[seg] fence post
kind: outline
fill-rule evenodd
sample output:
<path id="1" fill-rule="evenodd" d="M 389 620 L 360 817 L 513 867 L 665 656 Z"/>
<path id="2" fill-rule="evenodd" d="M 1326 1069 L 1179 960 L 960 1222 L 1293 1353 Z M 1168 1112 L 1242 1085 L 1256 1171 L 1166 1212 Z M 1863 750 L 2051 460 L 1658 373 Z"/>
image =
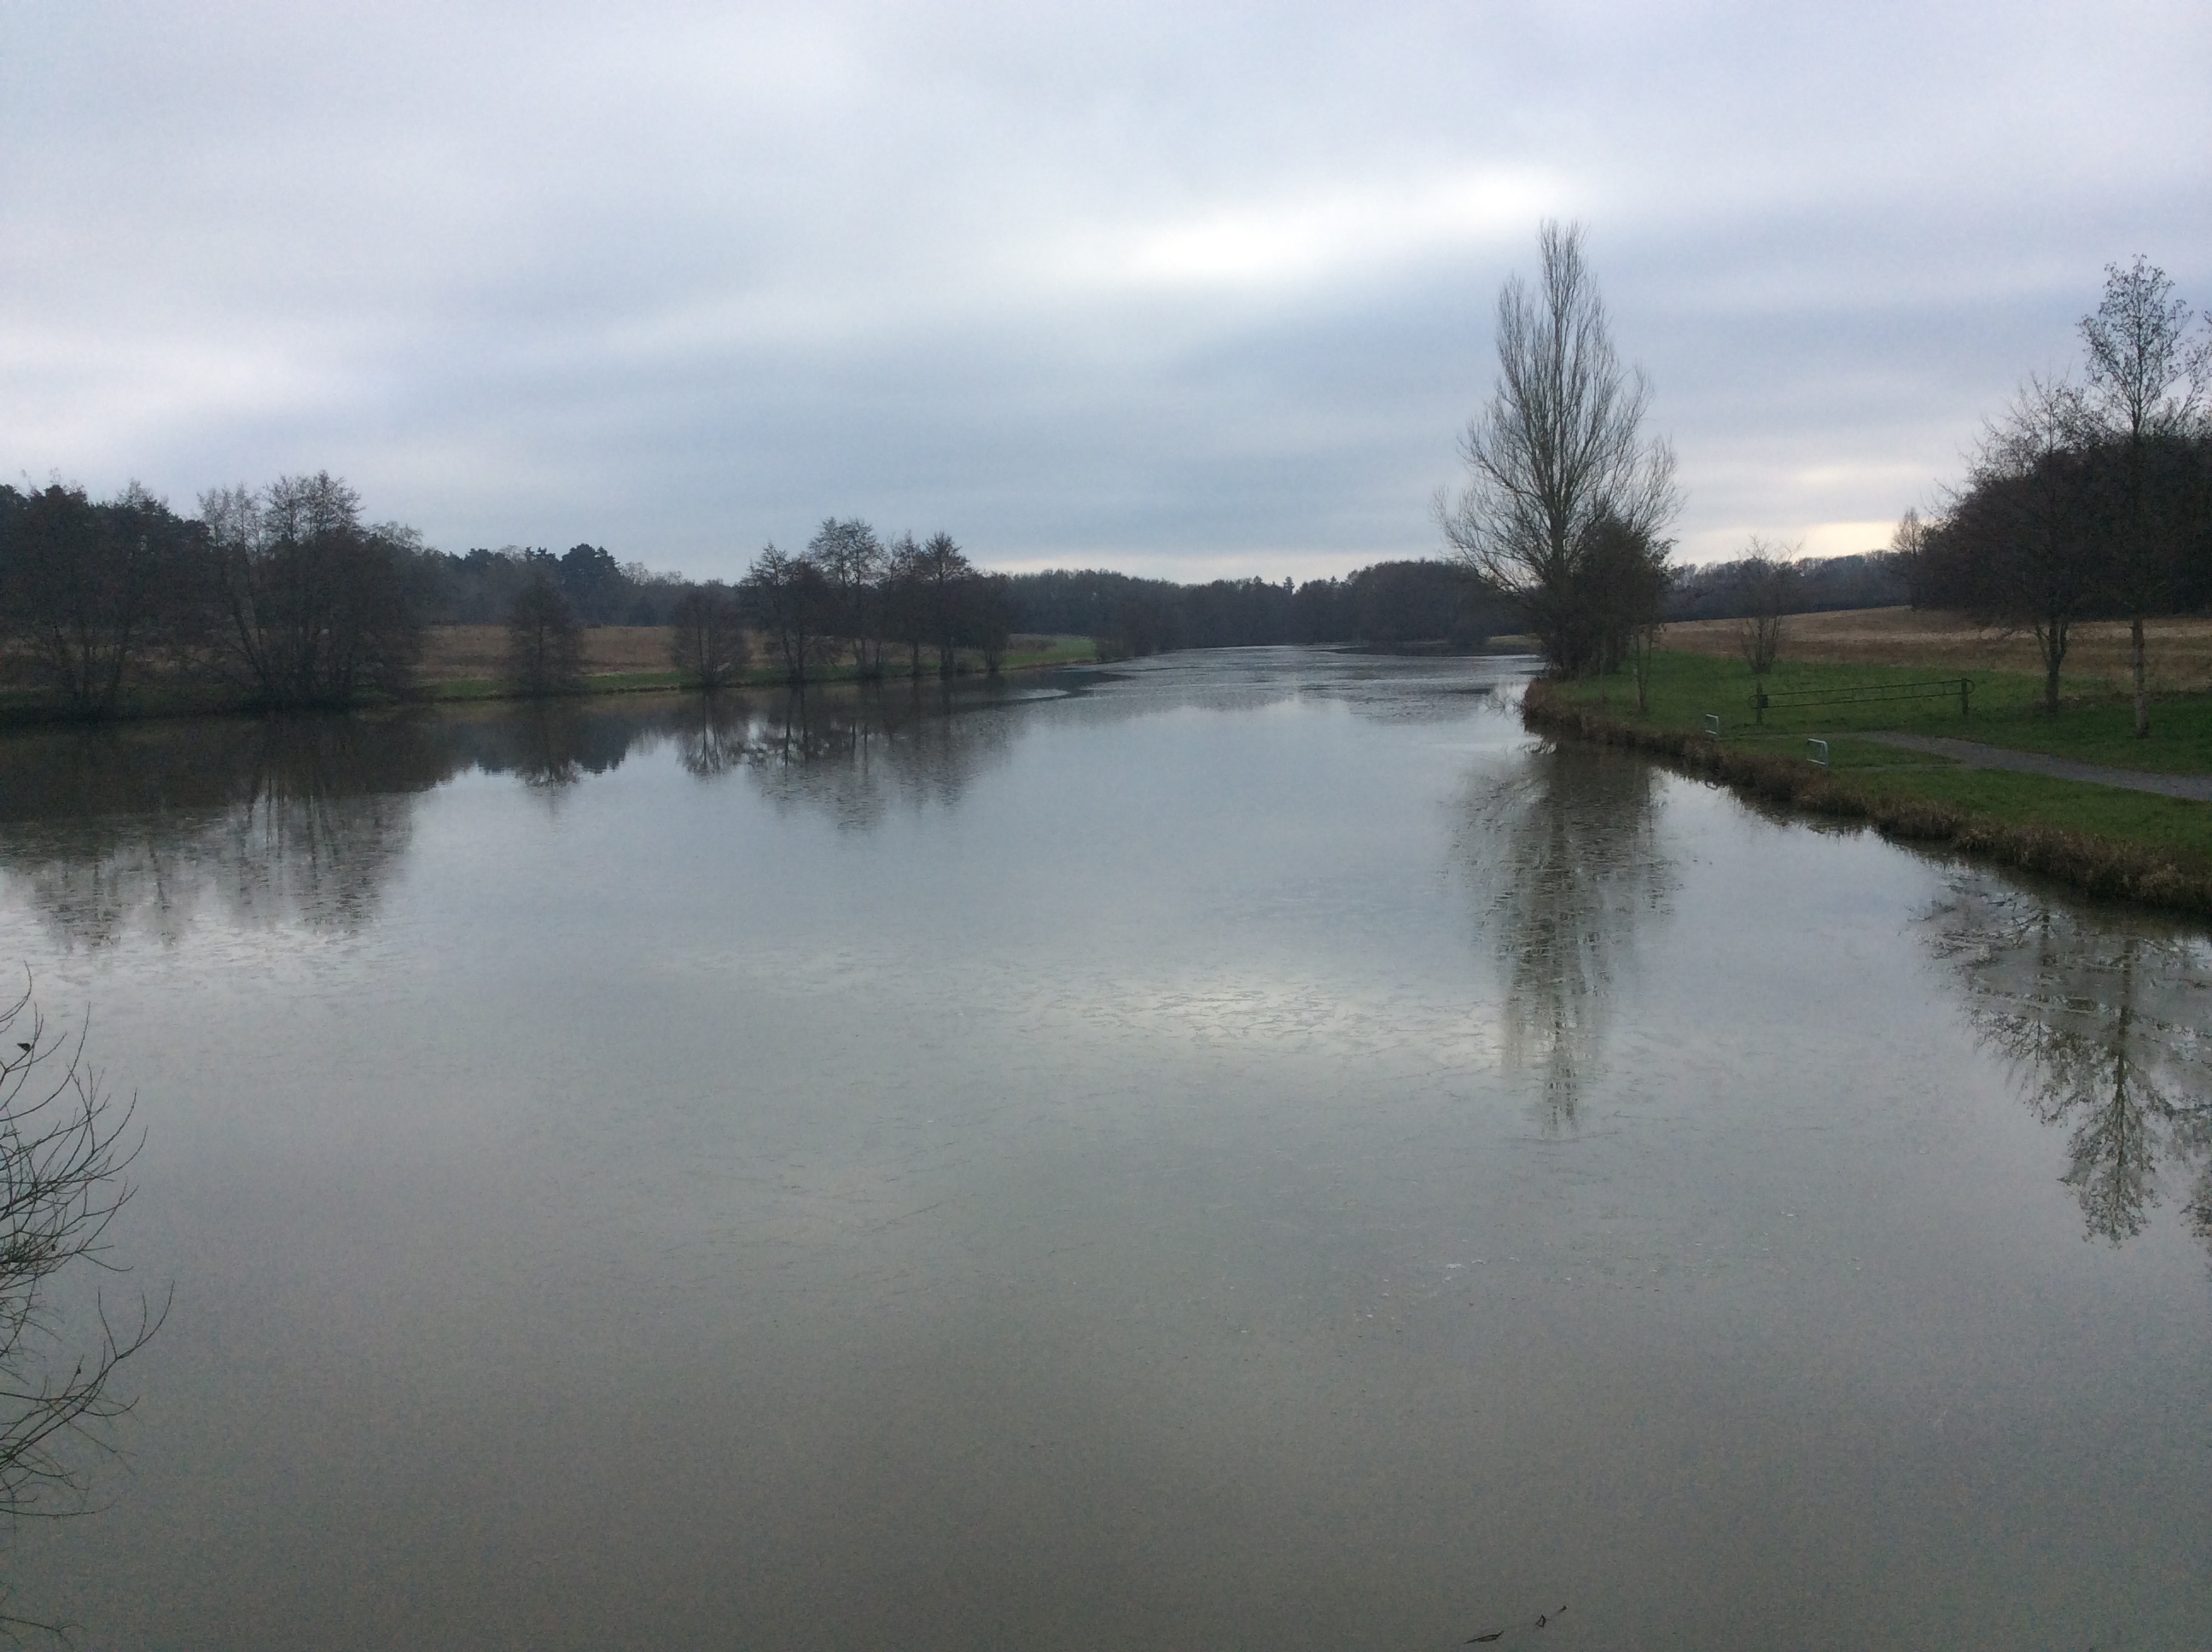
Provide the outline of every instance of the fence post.
<path id="1" fill-rule="evenodd" d="M 1960 703 L 1962 718 L 1968 716 L 1970 713 L 1969 699 L 1971 689 L 1971 679 L 1963 677 L 1960 680 Z"/>

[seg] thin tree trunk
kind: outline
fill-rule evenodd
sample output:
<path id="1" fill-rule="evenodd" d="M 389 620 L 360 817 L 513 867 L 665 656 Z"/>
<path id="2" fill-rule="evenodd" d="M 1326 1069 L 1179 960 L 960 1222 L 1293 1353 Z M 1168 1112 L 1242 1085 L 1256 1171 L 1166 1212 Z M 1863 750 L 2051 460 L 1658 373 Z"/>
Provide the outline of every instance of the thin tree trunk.
<path id="1" fill-rule="evenodd" d="M 2146 682 L 2147 668 L 2143 620 L 2138 616 L 2131 620 L 2130 629 L 2131 658 L 2134 692 L 2134 737 L 2145 738 L 2149 732 Z"/>
<path id="2" fill-rule="evenodd" d="M 2037 635 L 2045 668 L 2045 710 L 2054 714 L 2058 711 L 2061 671 L 2069 645 L 2069 627 L 2065 621 L 2058 620 L 2037 628 Z"/>

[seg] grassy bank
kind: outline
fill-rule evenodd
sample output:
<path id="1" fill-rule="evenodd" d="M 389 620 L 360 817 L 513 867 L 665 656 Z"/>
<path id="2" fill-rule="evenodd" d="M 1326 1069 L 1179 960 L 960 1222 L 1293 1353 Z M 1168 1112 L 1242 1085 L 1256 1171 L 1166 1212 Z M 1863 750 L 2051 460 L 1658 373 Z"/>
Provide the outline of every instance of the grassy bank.
<path id="1" fill-rule="evenodd" d="M 1833 738 L 1869 729 L 1956 738 L 2116 767 L 2179 774 L 2212 774 L 2212 694 L 2165 695 L 2154 702 L 2149 737 L 2133 738 L 2131 702 L 2100 678 L 2062 679 L 2062 705 L 2056 715 L 2043 710 L 2040 676 L 1942 664 L 1884 666 L 1827 662 L 1784 662 L 1765 680 L 1769 695 L 1820 694 L 1877 684 L 1895 688 L 1965 678 L 1972 683 L 1969 714 L 1961 717 L 1957 693 L 1946 691 L 1921 699 L 1876 701 L 1856 705 L 1772 706 L 1760 718 L 1751 705 L 1755 682 L 1741 659 L 1669 649 L 1654 656 L 1648 718 L 1636 713 L 1633 683 L 1626 677 L 1553 685 L 1568 701 L 1655 726 L 1697 730 L 1707 714 L 1722 717 L 1725 740 L 1801 752 L 1807 737 Z M 1869 761 L 1893 765 L 1901 758 L 1896 750 L 1875 747 Z"/>
<path id="2" fill-rule="evenodd" d="M 1774 708 L 1755 721 L 1749 672 L 1740 662 L 1685 653 L 1662 653 L 1655 661 L 1650 713 L 1638 714 L 1628 680 L 1532 684 L 1523 714 L 1540 732 L 1631 746 L 1766 800 L 1838 817 L 1863 819 L 1898 839 L 1951 847 L 2057 878 L 2094 894 L 2212 915 L 2212 805 L 2039 775 L 1972 769 L 1854 738 L 1854 732 L 1884 728 L 1965 738 L 2123 766 L 2177 772 L 2211 772 L 2212 708 L 2178 699 L 2154 708 L 2153 740 L 2127 739 L 2124 711 L 2100 695 L 2067 704 L 2055 718 L 2033 709 L 2039 682 L 2014 673 L 1973 672 L 1972 714 L 1961 718 L 1956 697 L 1841 707 Z M 1928 681 L 1935 673 L 1917 668 L 1802 665 L 1770 677 L 1770 692 Z M 1806 760 L 1808 738 L 1829 740 L 1830 767 Z M 1717 738 L 1702 732 L 1706 714 L 1723 719 Z"/>

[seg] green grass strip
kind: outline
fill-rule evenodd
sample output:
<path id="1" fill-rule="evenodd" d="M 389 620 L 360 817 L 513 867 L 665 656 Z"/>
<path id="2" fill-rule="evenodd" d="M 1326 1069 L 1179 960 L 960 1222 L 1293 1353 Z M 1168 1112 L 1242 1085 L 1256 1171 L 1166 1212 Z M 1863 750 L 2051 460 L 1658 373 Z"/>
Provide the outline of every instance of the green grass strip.
<path id="1" fill-rule="evenodd" d="M 1949 847 L 2055 879 L 2100 896 L 2212 916 L 2212 805 L 2066 780 L 1932 762 L 1869 742 L 1832 738 L 1827 768 L 1805 760 L 1805 731 L 1729 727 L 1718 739 L 1701 732 L 1694 697 L 1677 701 L 1676 722 L 1664 720 L 1655 692 L 1651 715 L 1636 714 L 1632 689 L 1626 707 L 1601 705 L 1589 683 L 1532 683 L 1523 703 L 1523 720 L 1537 732 L 1631 747 L 1764 801 L 1834 817 L 1866 820 L 1896 839 Z"/>
<path id="2" fill-rule="evenodd" d="M 2171 774 L 2212 774 L 2212 694 L 2165 697 L 2152 704 L 2148 738 L 2133 738 L 2131 700 L 2114 696 L 2106 683 L 2062 681 L 2062 704 L 2056 714 L 2043 710 L 2043 679 L 2028 674 L 1979 671 L 1960 672 L 1972 683 L 1970 714 L 1961 717 L 1956 695 L 1843 704 L 1770 706 L 1760 720 L 1752 707 L 1755 680 L 1741 660 L 1681 652 L 1662 652 L 1654 655 L 1648 714 L 1637 712 L 1633 682 L 1626 674 L 1551 684 L 1562 701 L 1632 725 L 1696 731 L 1708 714 L 1721 717 L 1725 741 L 1769 741 L 1801 750 L 1802 740 L 1878 729 L 1960 738 L 2118 768 Z M 1928 667 L 1784 663 L 1765 679 L 1768 694 L 1831 692 L 1885 684 L 1927 683 L 1945 674 Z"/>

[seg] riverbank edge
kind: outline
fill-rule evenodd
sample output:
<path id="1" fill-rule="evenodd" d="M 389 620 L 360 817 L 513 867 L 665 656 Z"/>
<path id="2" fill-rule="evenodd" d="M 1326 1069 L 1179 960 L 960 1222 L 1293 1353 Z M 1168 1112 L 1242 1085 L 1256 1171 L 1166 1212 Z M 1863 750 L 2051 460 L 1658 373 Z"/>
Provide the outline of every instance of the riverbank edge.
<path id="1" fill-rule="evenodd" d="M 509 688 L 494 679 L 460 677 L 425 679 L 402 694 L 362 700 L 348 707 L 301 708 L 300 714 L 392 713 L 427 707 L 483 704 L 568 703 L 603 697 L 647 694 L 702 694 L 710 691 L 670 671 L 588 672 L 577 689 L 537 694 Z M 0 733 L 57 728 L 89 728 L 185 719 L 282 715 L 237 692 L 155 689 L 146 698 L 94 714 L 52 702 L 0 704 Z M 831 689 L 988 680 L 991 673 L 963 669 L 949 680 L 933 671 L 915 679 L 903 672 L 870 681 L 849 668 L 834 668 L 807 678 L 805 687 Z M 781 691 L 793 686 L 780 670 L 753 667 L 717 692 Z M 1030 659 L 1002 665 L 1000 677 L 1096 665 L 1096 657 L 1074 656 Z"/>
<path id="2" fill-rule="evenodd" d="M 2159 853 L 2106 837 L 2040 826 L 2022 826 L 1929 799 L 1874 793 L 1834 777 L 1802 758 L 1730 750 L 1707 735 L 1680 730 L 1636 726 L 1565 702 L 1540 679 L 1529 682 L 1521 705 L 1524 726 L 1540 734 L 1629 749 L 1658 758 L 1693 777 L 1715 781 L 1756 800 L 1834 818 L 1862 820 L 1895 841 L 1951 849 L 2051 879 L 2087 894 L 2199 917 L 2212 916 L 2212 874 L 2185 869 Z"/>

